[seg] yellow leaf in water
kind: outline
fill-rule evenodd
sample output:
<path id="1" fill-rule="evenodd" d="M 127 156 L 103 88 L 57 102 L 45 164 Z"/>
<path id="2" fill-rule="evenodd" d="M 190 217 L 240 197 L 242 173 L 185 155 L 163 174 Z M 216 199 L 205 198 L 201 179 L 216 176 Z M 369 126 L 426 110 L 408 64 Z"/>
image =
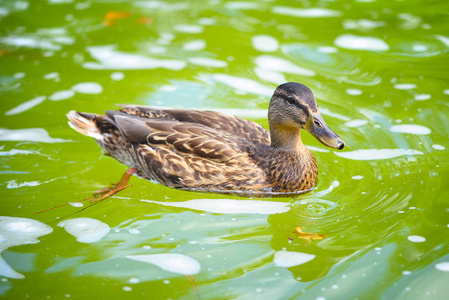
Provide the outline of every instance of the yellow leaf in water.
<path id="1" fill-rule="evenodd" d="M 298 238 L 310 240 L 320 240 L 325 238 L 329 236 L 328 235 L 313 233 L 303 232 L 300 226 L 296 226 L 294 231 L 293 232 L 297 237 Z"/>
<path id="2" fill-rule="evenodd" d="M 132 13 L 128 12 L 123 12 L 109 11 L 105 16 L 104 18 L 107 19 L 124 19 L 128 17 Z"/>
<path id="3" fill-rule="evenodd" d="M 109 11 L 104 17 L 104 25 L 107 27 L 111 26 L 116 25 L 117 20 L 122 19 L 124 19 L 130 16 L 132 14 L 128 12 L 121 12 Z"/>

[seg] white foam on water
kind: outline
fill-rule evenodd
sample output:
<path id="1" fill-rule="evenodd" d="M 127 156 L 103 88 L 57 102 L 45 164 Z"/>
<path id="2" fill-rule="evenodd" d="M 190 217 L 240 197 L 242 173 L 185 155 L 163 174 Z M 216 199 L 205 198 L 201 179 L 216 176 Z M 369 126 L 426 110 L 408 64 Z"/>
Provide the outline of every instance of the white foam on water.
<path id="1" fill-rule="evenodd" d="M 398 13 L 398 19 L 402 20 L 402 21 L 399 25 L 402 29 L 406 29 L 410 30 L 411 29 L 415 29 L 419 27 L 422 23 L 422 21 L 421 17 L 408 13 Z"/>
<path id="2" fill-rule="evenodd" d="M 35 244 L 39 242 L 38 238 L 50 233 L 54 230 L 49 226 L 41 222 L 32 219 L 4 216 L 0 216 L 0 253 L 10 247 L 28 244 Z M 0 254 L 0 276 L 16 279 L 22 279 L 26 277 L 10 267 Z"/>
<path id="3" fill-rule="evenodd" d="M 275 255 L 274 256 L 274 260 L 273 260 L 276 266 L 281 267 L 292 267 L 300 265 L 310 261 L 314 259 L 317 256 L 310 254 L 292 251 L 288 251 L 282 250 L 280 251 L 276 251 Z"/>
<path id="4" fill-rule="evenodd" d="M 230 9 L 243 10 L 252 10 L 257 9 L 259 8 L 259 4 L 255 2 L 239 1 L 230 1 L 225 4 L 225 7 Z"/>
<path id="5" fill-rule="evenodd" d="M 190 51 L 197 51 L 202 50 L 206 48 L 206 41 L 204 40 L 195 40 L 184 44 L 183 47 L 183 49 Z"/>
<path id="6" fill-rule="evenodd" d="M 265 69 L 263 68 L 254 68 L 255 73 L 260 79 L 265 80 L 269 82 L 271 82 L 277 85 L 287 82 L 286 78 L 285 77 L 282 73 Z"/>
<path id="7" fill-rule="evenodd" d="M 110 78 L 115 81 L 119 81 L 124 79 L 125 75 L 123 72 L 113 72 L 112 74 L 111 72 Z"/>
<path id="8" fill-rule="evenodd" d="M 312 146 L 308 145 L 307 146 L 307 147 L 309 150 L 319 152 L 326 153 L 331 152 L 327 149 L 325 149 Z"/>
<path id="9" fill-rule="evenodd" d="M 47 40 L 38 38 L 39 37 L 35 37 L 17 36 L 12 35 L 5 37 L 0 37 L 0 43 L 5 44 L 11 46 L 36 49 L 56 51 L 60 50 L 62 47 L 59 45 L 51 42 Z"/>
<path id="10" fill-rule="evenodd" d="M 362 90 L 358 89 L 350 88 L 352 89 L 346 89 L 346 93 L 350 95 L 355 95 L 353 96 L 361 95 L 363 93 Z"/>
<path id="11" fill-rule="evenodd" d="M 51 138 L 46 130 L 42 128 L 38 128 L 16 129 L 12 129 L 0 128 L 0 141 L 31 141 L 36 142 L 53 143 L 70 142 L 70 140 L 66 140 L 58 138 Z"/>
<path id="12" fill-rule="evenodd" d="M 287 60 L 273 56 L 269 55 L 261 55 L 256 57 L 255 61 L 258 66 L 265 69 L 273 71 L 282 72 L 306 76 L 315 76 L 316 72 L 312 70 L 298 66 L 291 62 Z"/>
<path id="13" fill-rule="evenodd" d="M 190 63 L 202 66 L 220 68 L 227 67 L 228 65 L 229 64 L 225 61 L 220 60 L 216 59 L 209 58 L 203 57 L 194 57 L 186 59 L 190 62 Z"/>
<path id="14" fill-rule="evenodd" d="M 394 132 L 421 135 L 427 135 L 431 133 L 430 129 L 424 126 L 411 124 L 402 124 L 400 125 L 395 125 L 390 128 L 390 131 Z"/>
<path id="15" fill-rule="evenodd" d="M 155 54 L 162 54 L 167 52 L 167 48 L 163 46 L 161 46 L 153 45 L 148 48 L 148 51 Z"/>
<path id="16" fill-rule="evenodd" d="M 345 29 L 371 29 L 386 26 L 386 23 L 383 21 L 376 21 L 367 19 L 363 19 L 357 20 L 348 19 L 343 22 L 343 25 Z"/>
<path id="17" fill-rule="evenodd" d="M 167 3 L 164 1 L 137 1 L 133 3 L 133 5 L 146 9 L 151 10 L 153 13 L 155 10 L 172 11 L 186 10 L 190 7 L 187 2 Z"/>
<path id="18" fill-rule="evenodd" d="M 449 272 L 449 262 L 440 262 L 435 265 L 435 268 L 441 271 Z"/>
<path id="19" fill-rule="evenodd" d="M 279 49 L 279 43 L 277 39 L 269 35 L 261 34 L 263 35 L 257 35 L 252 37 L 251 41 L 254 48 L 259 51 L 264 52 L 271 52 L 275 51 Z"/>
<path id="20" fill-rule="evenodd" d="M 58 223 L 58 226 L 63 228 L 70 234 L 75 237 L 78 242 L 85 243 L 91 243 L 96 242 L 100 240 L 109 233 L 110 229 L 109 225 L 98 220 L 91 218 L 86 218 L 74 218 L 65 220 Z"/>
<path id="21" fill-rule="evenodd" d="M 11 156 L 20 154 L 23 155 L 34 154 L 38 154 L 40 153 L 36 151 L 24 150 L 16 149 L 12 149 L 8 151 L 0 151 L 0 156 Z"/>
<path id="22" fill-rule="evenodd" d="M 436 38 L 446 46 L 449 47 L 449 38 L 445 36 L 439 35 L 435 35 Z"/>
<path id="23" fill-rule="evenodd" d="M 153 203 L 166 206 L 177 207 L 210 212 L 214 213 L 233 214 L 277 214 L 286 212 L 290 210 L 289 203 L 269 201 L 253 200 L 243 200 L 221 199 L 197 199 L 180 202 L 162 202 L 142 199 L 139 201 Z"/>
<path id="24" fill-rule="evenodd" d="M 406 155 L 423 155 L 424 153 L 416 150 L 410 149 L 366 149 L 362 150 L 358 150 L 345 152 L 338 152 L 334 151 L 334 154 L 340 157 L 353 160 L 376 160 L 389 159 L 398 157 Z"/>
<path id="25" fill-rule="evenodd" d="M 164 270 L 169 272 L 186 275 L 194 275 L 199 273 L 201 269 L 200 263 L 196 260 L 186 255 L 174 253 L 161 253 L 159 254 L 135 255 L 126 256 L 126 258 L 133 260 L 147 263 L 155 265 Z"/>
<path id="26" fill-rule="evenodd" d="M 418 101 L 423 101 L 428 100 L 432 97 L 431 96 L 430 94 L 418 94 L 414 96 L 414 99 Z"/>
<path id="27" fill-rule="evenodd" d="M 93 58 L 99 61 L 99 63 L 93 62 L 87 62 L 83 64 L 83 67 L 90 69 L 124 70 L 133 70 L 152 69 L 161 68 L 178 71 L 182 69 L 186 66 L 186 62 L 180 60 L 168 59 L 157 59 L 137 54 L 131 54 L 115 50 L 115 46 L 111 45 L 106 46 L 95 46 L 87 47 L 87 50 Z"/>
<path id="28" fill-rule="evenodd" d="M 424 52 L 428 50 L 428 47 L 425 45 L 420 44 L 416 44 L 412 46 L 412 50 L 418 52 Z"/>
<path id="29" fill-rule="evenodd" d="M 350 34 L 343 34 L 338 37 L 334 42 L 335 45 L 341 48 L 355 50 L 362 50 L 381 51 L 385 51 L 389 50 L 389 45 L 384 41 L 379 38 L 375 37 L 363 36 L 358 36 Z"/>
<path id="30" fill-rule="evenodd" d="M 52 37 L 52 41 L 62 44 L 67 45 L 73 45 L 75 43 L 75 39 L 73 37 L 65 36 L 59 36 L 55 37 Z"/>
<path id="31" fill-rule="evenodd" d="M 340 182 L 338 180 L 334 180 L 331 184 L 329 188 L 333 189 L 334 188 L 340 186 Z"/>
<path id="32" fill-rule="evenodd" d="M 83 203 L 79 202 L 71 202 L 68 204 L 74 207 L 83 207 L 84 205 Z"/>
<path id="33" fill-rule="evenodd" d="M 274 89 L 268 88 L 260 83 L 253 80 L 224 74 L 215 74 L 211 77 L 215 80 L 225 84 L 237 90 L 265 96 L 272 96 Z"/>
<path id="34" fill-rule="evenodd" d="M 75 94 L 75 92 L 71 90 L 61 90 L 63 91 L 58 91 L 53 93 L 52 95 L 48 97 L 49 100 L 54 101 L 59 101 L 68 99 L 74 96 Z"/>
<path id="35" fill-rule="evenodd" d="M 1 17 L 9 15 L 10 11 L 3 7 L 0 7 L 0 15 Z"/>
<path id="36" fill-rule="evenodd" d="M 59 78 L 59 73 L 57 72 L 51 72 L 53 73 L 49 73 L 44 75 L 44 79 L 48 80 L 52 79 L 56 79 Z"/>
<path id="37" fill-rule="evenodd" d="M 433 148 L 436 150 L 444 150 L 447 149 L 443 146 L 438 144 L 433 144 L 432 147 Z"/>
<path id="38" fill-rule="evenodd" d="M 86 1 L 87 2 L 76 2 L 75 5 L 75 9 L 80 10 L 82 10 L 87 9 L 91 7 L 91 3 Z"/>
<path id="39" fill-rule="evenodd" d="M 449 89 L 445 89 L 443 92 L 444 94 L 449 95 Z"/>
<path id="40" fill-rule="evenodd" d="M 360 175 L 355 175 L 351 177 L 353 180 L 360 180 L 364 178 L 364 176 Z"/>
<path id="41" fill-rule="evenodd" d="M 399 83 L 394 85 L 394 88 L 400 90 L 406 90 L 413 89 L 417 87 L 416 84 L 408 83 Z"/>
<path id="42" fill-rule="evenodd" d="M 74 0 L 48 0 L 49 4 L 60 4 L 73 3 Z"/>
<path id="43" fill-rule="evenodd" d="M 346 121 L 350 121 L 351 120 L 348 116 L 341 114 L 333 112 L 328 109 L 324 107 L 320 109 L 322 114 L 323 114 L 336 118 Z"/>
<path id="44" fill-rule="evenodd" d="M 103 88 L 99 83 L 93 82 L 81 82 L 83 83 L 74 84 L 76 85 L 72 86 L 71 90 L 81 94 L 98 94 L 102 93 L 103 89 Z"/>
<path id="45" fill-rule="evenodd" d="M 20 10 L 27 10 L 29 7 L 30 3 L 27 1 L 16 1 L 14 4 L 14 8 L 17 10 L 15 11 Z"/>
<path id="46" fill-rule="evenodd" d="M 204 30 L 204 29 L 201 25 L 186 24 L 175 25 L 175 29 L 177 32 L 193 34 L 198 34 L 203 32 Z"/>
<path id="47" fill-rule="evenodd" d="M 216 23 L 216 19 L 212 18 L 211 18 L 203 17 L 205 18 L 200 18 L 198 19 L 198 23 L 202 25 L 214 25 Z"/>
<path id="48" fill-rule="evenodd" d="M 136 277 L 133 277 L 129 278 L 128 282 L 134 284 L 136 284 L 140 282 L 140 279 Z"/>
<path id="49" fill-rule="evenodd" d="M 356 119 L 358 120 L 352 120 L 345 123 L 345 126 L 350 127 L 358 127 L 368 124 L 368 120 L 362 120 Z"/>
<path id="50" fill-rule="evenodd" d="M 41 34 L 58 35 L 62 35 L 67 33 L 67 29 L 63 27 L 52 27 L 48 28 L 41 28 L 37 29 L 37 32 Z"/>
<path id="51" fill-rule="evenodd" d="M 322 53 L 334 53 L 338 52 L 338 49 L 332 46 L 321 46 L 317 48 L 318 51 Z"/>
<path id="52" fill-rule="evenodd" d="M 23 103 L 9 110 L 4 114 L 7 115 L 13 115 L 21 113 L 26 111 L 38 105 L 43 102 L 46 98 L 45 96 L 37 96 L 39 97 L 34 98 Z"/>
<path id="53" fill-rule="evenodd" d="M 168 32 L 164 32 L 160 34 L 160 37 L 157 42 L 158 44 L 167 45 L 171 44 L 172 42 L 175 38 L 175 34 Z"/>
<path id="54" fill-rule="evenodd" d="M 271 11 L 276 14 L 292 16 L 297 17 L 308 18 L 331 17 L 337 17 L 342 15 L 342 12 L 328 9 L 324 8 L 298 8 L 282 6 L 274 6 Z"/>
<path id="55" fill-rule="evenodd" d="M 12 189 L 19 188 L 25 186 L 30 186 L 30 187 L 34 186 L 38 186 L 42 183 L 38 181 L 31 181 L 27 182 L 27 181 L 19 183 L 18 184 L 16 180 L 11 180 L 7 182 L 7 184 L 6 188 L 8 189 Z"/>
<path id="56" fill-rule="evenodd" d="M 159 90 L 165 92 L 173 92 L 179 89 L 179 87 L 178 86 L 165 84 L 165 85 L 160 86 Z"/>
<path id="57" fill-rule="evenodd" d="M 23 72 L 20 72 L 13 74 L 13 77 L 17 79 L 19 79 L 24 78 L 26 74 Z"/>
<path id="58" fill-rule="evenodd" d="M 419 243 L 425 242 L 426 241 L 425 237 L 420 236 L 416 235 L 409 235 L 407 239 L 412 242 Z"/>

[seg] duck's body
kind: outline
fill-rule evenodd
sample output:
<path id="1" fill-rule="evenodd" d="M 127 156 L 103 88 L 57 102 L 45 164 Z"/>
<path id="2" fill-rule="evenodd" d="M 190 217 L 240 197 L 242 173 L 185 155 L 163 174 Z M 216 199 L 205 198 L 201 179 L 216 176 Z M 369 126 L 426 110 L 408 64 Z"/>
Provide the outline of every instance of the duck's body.
<path id="1" fill-rule="evenodd" d="M 106 115 L 89 114 L 72 111 L 68 114 L 71 126 L 82 134 L 93 137 L 106 153 L 124 164 L 136 169 L 139 176 L 156 181 L 170 187 L 191 190 L 230 193 L 261 194 L 280 194 L 300 192 L 309 190 L 316 186 L 318 170 L 316 160 L 310 151 L 302 144 L 299 129 L 304 128 L 313 113 L 318 117 L 329 137 L 324 141 L 312 132 L 321 141 L 337 148 L 342 148 L 343 142 L 325 124 L 320 115 L 311 91 L 305 86 L 295 83 L 288 83 L 278 87 L 270 103 L 269 116 L 271 132 L 253 122 L 211 111 L 175 110 L 141 106 L 128 106 L 116 111 L 106 111 Z M 296 95 L 296 102 L 292 104 L 292 95 Z M 312 107 L 306 108 L 303 103 L 308 103 Z M 328 141 L 334 139 L 333 144 Z"/>

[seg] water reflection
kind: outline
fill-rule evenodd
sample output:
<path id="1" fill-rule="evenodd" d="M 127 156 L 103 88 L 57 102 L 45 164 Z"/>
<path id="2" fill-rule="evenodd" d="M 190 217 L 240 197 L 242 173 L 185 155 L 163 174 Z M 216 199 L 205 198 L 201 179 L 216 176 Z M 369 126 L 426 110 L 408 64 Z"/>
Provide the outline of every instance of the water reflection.
<path id="1" fill-rule="evenodd" d="M 359 85 L 374 85 L 379 84 L 381 80 L 379 76 L 374 74 L 370 74 L 360 68 L 360 62 L 358 57 L 352 54 L 333 47 L 303 44 L 287 44 L 282 46 L 282 50 L 288 57 L 301 64 L 319 70 L 320 75 Z"/>
<path id="2" fill-rule="evenodd" d="M 1 255 L 2 252 L 9 248 L 14 246 L 39 243 L 38 238 L 45 235 L 50 234 L 53 230 L 50 226 L 38 221 L 26 218 L 21 218 L 2 216 L 0 218 L 0 276 L 8 278 L 19 279 L 25 279 L 24 275 L 16 271 L 10 267 Z"/>
<path id="3" fill-rule="evenodd" d="M 180 60 L 160 59 L 150 57 L 137 54 L 126 53 L 115 50 L 115 46 L 110 45 L 106 46 L 92 46 L 87 49 L 93 58 L 97 59 L 100 63 L 92 62 L 86 62 L 82 65 L 86 68 L 91 69 L 123 70 L 131 70 L 150 69 L 163 68 L 171 70 L 180 70 L 187 66 L 185 62 Z"/>

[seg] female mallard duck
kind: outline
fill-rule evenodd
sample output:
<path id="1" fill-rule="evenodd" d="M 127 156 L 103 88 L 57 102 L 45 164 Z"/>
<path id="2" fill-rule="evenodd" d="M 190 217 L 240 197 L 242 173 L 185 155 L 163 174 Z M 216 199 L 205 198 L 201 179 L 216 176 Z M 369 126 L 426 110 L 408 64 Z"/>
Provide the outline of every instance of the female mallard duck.
<path id="1" fill-rule="evenodd" d="M 303 192 L 311 189 L 316 186 L 318 169 L 316 159 L 301 141 L 300 130 L 305 129 L 326 146 L 343 150 L 344 142 L 326 124 L 321 115 L 312 91 L 304 85 L 293 82 L 280 85 L 275 91 L 271 99 L 268 112 L 270 132 L 261 126 L 253 122 L 211 111 L 179 110 L 142 106 L 124 105 L 122 109 L 115 111 L 106 111 L 106 115 L 91 114 L 72 111 L 68 113 L 69 125 L 75 130 L 85 135 L 93 137 L 106 153 L 126 165 L 132 168 L 128 175 L 135 172 L 140 176 L 174 188 L 199 191 L 267 195 Z M 123 189 L 127 183 L 121 185 Z"/>

